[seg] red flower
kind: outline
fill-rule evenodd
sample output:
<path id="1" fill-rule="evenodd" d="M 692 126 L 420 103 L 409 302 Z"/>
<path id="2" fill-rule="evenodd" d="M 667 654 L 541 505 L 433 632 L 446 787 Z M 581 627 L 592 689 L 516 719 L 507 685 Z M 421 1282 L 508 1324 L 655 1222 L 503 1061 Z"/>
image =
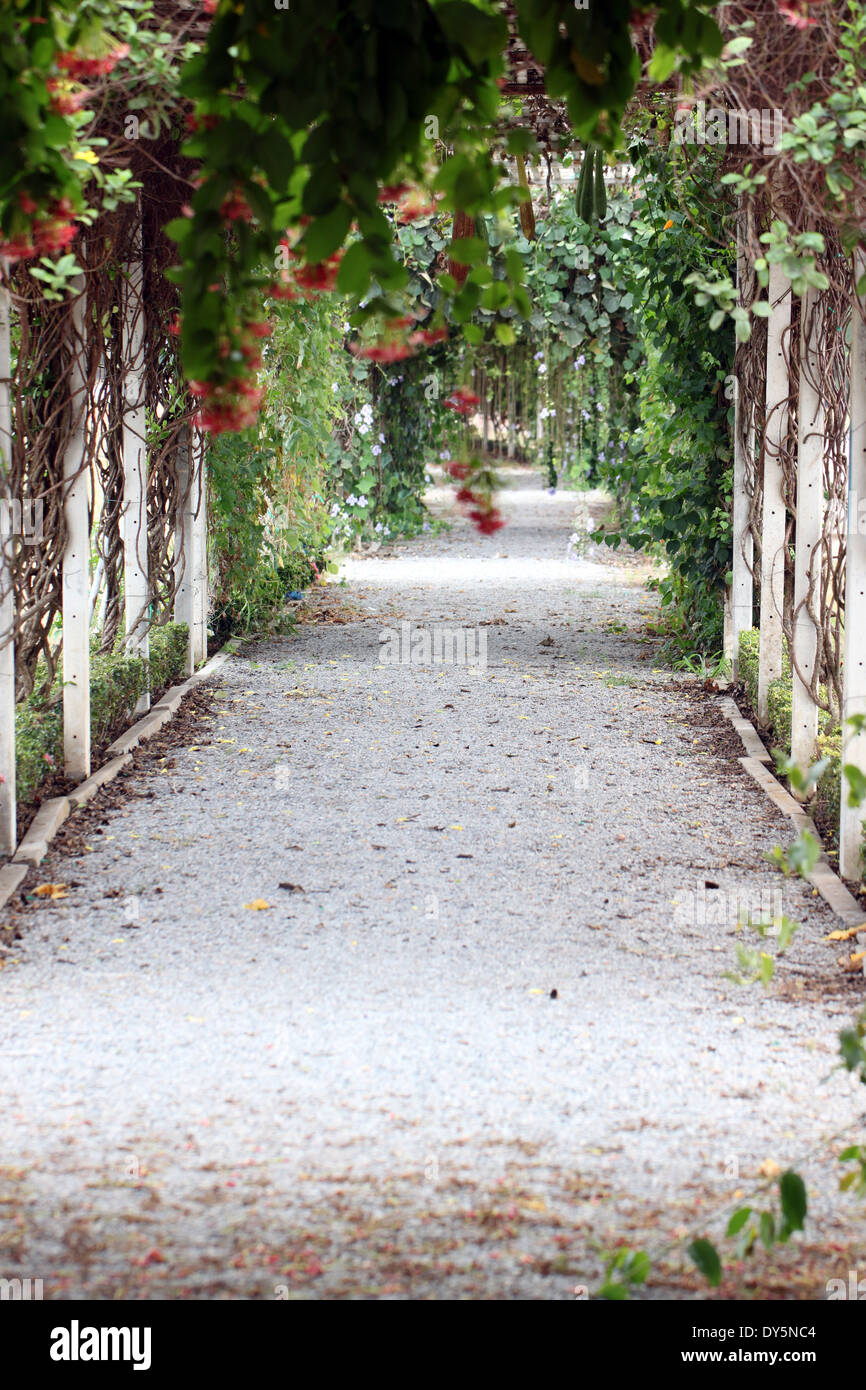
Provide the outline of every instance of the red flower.
<path id="1" fill-rule="evenodd" d="M 237 378 L 223 383 L 211 383 L 189 382 L 188 387 L 191 395 L 201 399 L 205 402 L 193 421 L 200 430 L 214 434 L 243 430 L 255 424 L 263 392 L 250 381 Z"/>
<path id="2" fill-rule="evenodd" d="M 805 12 L 803 6 L 811 2 L 809 0 L 777 0 L 779 12 L 788 24 L 798 29 L 804 29 L 815 26 L 819 22 L 816 18 L 808 16 Z M 813 0 L 813 2 L 823 3 L 823 0 Z"/>
<path id="3" fill-rule="evenodd" d="M 383 341 L 364 347 L 356 343 L 350 344 L 350 350 L 357 356 L 380 362 L 391 362 L 403 360 L 414 355 L 414 351 L 408 344 L 396 340 L 388 342 Z"/>
<path id="4" fill-rule="evenodd" d="M 414 192 L 400 202 L 397 208 L 396 221 L 400 224 L 405 224 L 423 217 L 435 214 L 437 210 L 437 204 L 433 202 L 424 202 L 421 193 Z"/>
<path id="5" fill-rule="evenodd" d="M 38 211 L 38 206 L 34 200 L 25 192 L 21 191 L 19 194 L 19 205 L 22 211 L 26 214 L 31 215 Z"/>
<path id="6" fill-rule="evenodd" d="M 102 57 L 89 56 L 73 50 L 59 55 L 56 60 L 59 68 L 67 73 L 73 78 L 91 77 L 109 74 L 119 62 L 129 54 L 131 48 L 127 43 L 116 47 Z"/>
<path id="7" fill-rule="evenodd" d="M 400 184 L 395 186 L 383 186 L 379 194 L 378 199 L 379 203 L 396 203 L 407 194 L 411 191 L 409 184 Z"/>
<path id="8" fill-rule="evenodd" d="M 469 512 L 469 516 L 475 524 L 478 531 L 483 534 L 491 534 L 505 525 L 505 521 L 495 507 L 485 511 L 474 509 Z"/>
<path id="9" fill-rule="evenodd" d="M 448 331 L 445 327 L 433 330 L 418 330 L 410 335 L 409 341 L 411 345 L 418 346 L 423 345 L 428 346 L 448 339 Z"/>
<path id="10" fill-rule="evenodd" d="M 315 293 L 330 291 L 336 288 L 336 278 L 343 252 L 339 251 L 335 253 L 322 262 L 303 265 L 294 270 L 294 274 L 297 284 L 306 290 Z"/>
<path id="11" fill-rule="evenodd" d="M 481 501 L 470 488 L 462 487 L 456 492 L 456 502 L 464 504 L 474 504 Z"/>
<path id="12" fill-rule="evenodd" d="M 466 462 L 455 460 L 449 464 L 448 469 L 449 475 L 453 478 L 461 481 L 467 478 L 471 470 L 471 465 Z"/>
<path id="13" fill-rule="evenodd" d="M 77 230 L 74 224 L 67 222 L 64 218 L 56 216 L 51 216 L 35 224 L 33 233 L 36 250 L 41 254 L 54 255 L 65 249 L 75 238 L 77 234 Z"/>
<path id="14" fill-rule="evenodd" d="M 248 223 L 252 221 L 253 213 L 246 200 L 239 191 L 235 191 L 223 200 L 219 210 L 221 215 L 229 221 L 241 220 Z"/>
<path id="15" fill-rule="evenodd" d="M 464 415 L 470 415 L 474 412 L 474 408 L 480 403 L 480 398 L 465 387 L 460 387 L 453 391 L 442 403 L 446 407 Z"/>
<path id="16" fill-rule="evenodd" d="M 65 115 L 74 113 L 82 108 L 91 95 L 87 89 L 82 89 L 76 92 L 71 89 L 72 84 L 65 80 L 50 77 L 46 82 L 46 87 L 52 94 L 51 109 L 59 114 Z"/>

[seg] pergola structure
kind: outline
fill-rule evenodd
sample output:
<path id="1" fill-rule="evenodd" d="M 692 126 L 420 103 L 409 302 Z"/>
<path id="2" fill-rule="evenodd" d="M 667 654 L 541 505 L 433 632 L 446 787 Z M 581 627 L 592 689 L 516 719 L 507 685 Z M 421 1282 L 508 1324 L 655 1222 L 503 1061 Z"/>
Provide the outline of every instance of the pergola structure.
<path id="1" fill-rule="evenodd" d="M 127 650 L 147 657 L 149 626 L 171 614 L 189 626 L 188 669 L 205 656 L 207 600 L 207 494 L 205 442 L 193 425 L 193 402 L 179 398 L 170 324 L 178 305 L 163 272 L 172 257 L 162 229 L 185 200 L 191 173 L 173 136 L 125 143 L 110 111 L 105 116 L 106 160 L 126 161 L 143 185 L 136 208 L 103 215 L 88 232 L 76 293 L 63 305 L 37 315 L 13 267 L 4 264 L 0 291 L 0 434 L 7 498 L 30 497 L 44 503 L 46 532 L 37 555 L 3 537 L 0 570 L 0 853 L 15 852 L 15 695 L 32 685 L 40 656 L 51 674 L 58 654 L 55 619 L 62 618 L 64 759 L 67 776 L 80 780 L 90 773 L 91 553 L 98 549 L 108 598 L 107 635 L 122 621 Z M 854 288 L 866 271 L 863 252 L 845 256 L 837 232 L 779 149 L 730 148 L 728 167 L 735 170 L 748 163 L 768 175 L 763 189 L 741 196 L 737 255 L 739 304 L 747 308 L 764 295 L 754 268 L 763 250 L 759 237 L 779 213 L 791 228 L 823 232 L 830 288 L 795 297 L 780 264 L 770 266 L 768 316 L 737 349 L 733 481 L 733 580 L 728 598 L 727 651 L 736 677 L 739 639 L 754 623 L 756 598 L 760 601 L 758 714 L 766 720 L 771 684 L 783 674 L 786 646 L 793 673 L 791 755 L 803 771 L 814 760 L 821 708 L 842 717 L 844 762 L 866 774 L 866 734 L 848 720 L 866 714 L 866 499 L 866 298 Z M 504 95 L 521 99 L 520 119 L 534 128 L 541 150 L 556 157 L 570 142 L 563 109 L 546 98 L 543 68 L 514 40 Z M 789 35 L 775 91 L 765 84 L 773 53 L 735 70 L 723 98 L 731 108 L 749 111 L 782 104 L 791 82 L 817 63 L 809 34 Z M 12 319 L 26 323 L 29 349 L 41 354 L 54 394 L 42 415 L 27 404 L 27 363 L 10 373 Z M 843 789 L 840 832 L 842 876 L 861 878 L 862 812 L 848 805 Z M 179 37 L 189 37 L 194 11 L 181 6 L 181 21 L 164 19 Z M 731 25 L 753 16 L 754 4 L 722 6 Z M 123 272 L 108 278 L 101 249 L 108 243 Z M 659 99 L 657 86 L 639 97 L 648 106 Z M 863 225 L 863 208 L 857 203 L 852 216 Z M 773 44 L 773 30 L 758 41 Z"/>

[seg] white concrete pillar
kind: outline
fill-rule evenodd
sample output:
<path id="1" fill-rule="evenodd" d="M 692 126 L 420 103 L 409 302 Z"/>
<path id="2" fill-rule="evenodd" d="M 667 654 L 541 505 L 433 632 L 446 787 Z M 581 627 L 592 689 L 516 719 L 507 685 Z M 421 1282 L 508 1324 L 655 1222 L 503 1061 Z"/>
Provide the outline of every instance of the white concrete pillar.
<path id="1" fill-rule="evenodd" d="M 194 545 L 193 549 L 194 609 L 194 645 L 193 656 L 196 665 L 207 658 L 207 620 L 209 607 L 208 560 L 207 537 L 207 511 L 208 501 L 207 486 L 206 437 L 193 426 L 192 437 L 194 471 L 193 494 L 195 509 L 193 520 Z"/>
<path id="2" fill-rule="evenodd" d="M 188 626 L 187 674 L 191 674 L 207 654 L 208 579 L 207 572 L 207 495 L 204 439 L 199 431 L 189 424 L 184 430 L 178 448 L 177 472 L 180 497 L 175 534 L 175 569 L 176 581 L 174 619 Z"/>
<path id="3" fill-rule="evenodd" d="M 12 543 L 11 507 L 6 507 L 0 522 L 0 644 L 0 854 L 12 855 L 15 851 L 17 834 L 16 811 L 15 674 L 14 630 L 15 624 L 15 597 L 7 549 Z M 8 290 L 0 284 L 0 471 L 4 477 L 3 495 L 6 493 L 5 481 L 11 466 L 11 434 L 10 347 L 11 305 Z M 6 261 L 0 263 L 0 272 L 7 273 Z"/>
<path id="4" fill-rule="evenodd" d="M 123 294 L 122 359 L 123 363 L 122 442 L 124 477 L 123 535 L 126 650 L 147 662 L 149 658 L 149 616 L 150 592 L 148 568 L 147 503 L 147 453 L 146 444 L 144 307 L 143 302 L 143 270 L 139 232 L 133 256 L 127 266 Z M 144 691 L 135 708 L 135 713 L 143 715 L 150 707 L 149 688 Z"/>
<path id="5" fill-rule="evenodd" d="M 783 630 L 782 624 L 785 564 L 785 532 L 786 514 L 783 496 L 783 472 L 780 457 L 781 446 L 787 432 L 789 384 L 788 369 L 783 350 L 783 335 L 791 324 L 791 284 L 778 265 L 770 267 L 769 298 L 771 309 L 768 325 L 761 569 L 761 603 L 758 686 L 758 715 L 762 724 L 768 721 L 768 693 L 770 684 L 782 674 Z"/>
<path id="6" fill-rule="evenodd" d="M 866 733 L 858 735 L 846 722 L 852 715 L 866 716 L 866 329 L 861 314 L 866 311 L 866 296 L 853 306 L 850 360 L 850 438 L 843 685 L 842 764 L 853 764 L 866 776 Z M 848 807 L 848 784 L 843 774 L 840 819 L 840 873 L 843 878 L 858 881 L 862 878 L 861 851 L 866 804 L 859 807 Z M 854 260 L 855 283 L 866 274 L 866 257 L 859 251 Z"/>
<path id="7" fill-rule="evenodd" d="M 72 358 L 69 370 L 71 426 L 63 461 L 65 523 L 67 535 L 62 568 L 63 703 L 64 760 L 66 776 L 80 781 L 91 774 L 90 712 L 89 589 L 89 561 L 90 541 L 88 517 L 89 471 L 84 468 L 87 401 L 84 368 L 84 347 L 86 292 L 84 275 L 79 275 L 75 280 L 70 343 Z"/>
<path id="8" fill-rule="evenodd" d="M 817 610 L 820 594 L 821 566 L 821 542 L 824 508 L 823 466 L 825 422 L 823 399 L 815 384 L 820 382 L 821 364 L 817 347 L 819 340 L 824 305 L 821 294 L 810 288 L 801 301 L 800 361 L 798 404 L 798 446 L 796 512 L 794 612 L 792 664 L 793 668 L 791 757 L 804 774 L 815 758 L 818 729 L 818 708 L 810 688 L 815 669 L 818 632 L 809 610 L 810 601 Z"/>
<path id="9" fill-rule="evenodd" d="M 750 408 L 744 403 L 736 375 L 733 380 L 734 398 L 734 451 L 732 517 L 732 581 L 730 593 L 729 655 L 732 681 L 739 678 L 739 641 L 741 633 L 752 628 L 754 620 L 753 569 L 754 544 L 750 524 L 752 497 L 748 490 L 749 466 L 753 458 L 753 427 Z M 737 273 L 739 297 L 741 303 L 747 267 L 742 220 L 738 218 L 737 253 Z"/>

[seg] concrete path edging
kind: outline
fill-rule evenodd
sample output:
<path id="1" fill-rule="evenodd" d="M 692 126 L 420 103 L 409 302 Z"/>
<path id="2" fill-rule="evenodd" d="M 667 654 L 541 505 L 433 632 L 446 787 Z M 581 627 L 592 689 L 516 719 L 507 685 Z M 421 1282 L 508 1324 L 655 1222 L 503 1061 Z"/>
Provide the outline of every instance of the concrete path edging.
<path id="1" fill-rule="evenodd" d="M 731 697 L 717 699 L 717 705 L 739 734 L 747 754 L 738 761 L 778 808 L 791 820 L 798 835 L 807 832 L 813 837 L 821 848 L 821 855 L 812 872 L 806 876 L 808 880 L 847 929 L 866 926 L 866 913 L 832 868 L 826 857 L 821 839 L 813 821 L 801 805 L 782 785 L 770 770 L 771 756 L 751 722 L 744 717 Z"/>
<path id="2" fill-rule="evenodd" d="M 30 869 L 39 865 L 45 857 L 55 835 L 68 816 L 91 800 L 95 793 L 110 782 L 132 762 L 132 750 L 163 727 L 176 713 L 184 697 L 199 685 L 212 676 L 235 654 L 241 639 L 233 638 L 185 682 L 168 690 L 157 704 L 107 748 L 108 760 L 88 778 L 66 795 L 44 801 L 13 856 L 0 871 L 0 911 L 20 887 Z"/>

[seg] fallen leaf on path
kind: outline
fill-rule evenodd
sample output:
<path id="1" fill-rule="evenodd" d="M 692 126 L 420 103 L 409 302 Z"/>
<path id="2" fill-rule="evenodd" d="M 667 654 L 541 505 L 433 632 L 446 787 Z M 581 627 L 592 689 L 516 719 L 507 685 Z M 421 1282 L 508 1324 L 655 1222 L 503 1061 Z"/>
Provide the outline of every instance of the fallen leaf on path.
<path id="1" fill-rule="evenodd" d="M 269 910 L 271 906 L 267 900 L 259 898 L 247 903 L 243 904 L 243 906 L 246 910 L 259 911 Z"/>
<path id="2" fill-rule="evenodd" d="M 758 1172 L 762 1177 L 773 1178 L 779 1176 L 782 1170 L 779 1164 L 768 1157 L 759 1167 Z"/>
<path id="3" fill-rule="evenodd" d="M 62 883 L 44 883 L 34 890 L 36 896 L 46 897 L 53 901 L 68 896 L 67 891 L 67 885 Z"/>
<path id="4" fill-rule="evenodd" d="M 844 930 L 840 930 L 832 932 L 822 940 L 826 942 L 841 941 L 846 941 L 855 937 L 861 932 L 866 931 L 866 923 Z"/>

